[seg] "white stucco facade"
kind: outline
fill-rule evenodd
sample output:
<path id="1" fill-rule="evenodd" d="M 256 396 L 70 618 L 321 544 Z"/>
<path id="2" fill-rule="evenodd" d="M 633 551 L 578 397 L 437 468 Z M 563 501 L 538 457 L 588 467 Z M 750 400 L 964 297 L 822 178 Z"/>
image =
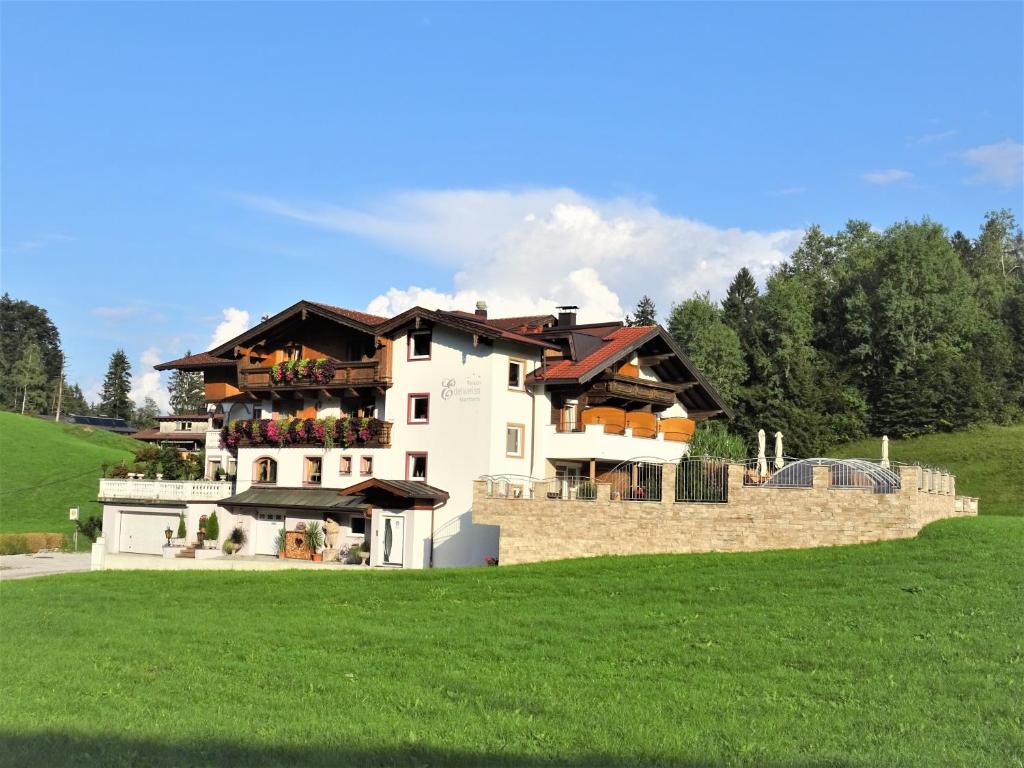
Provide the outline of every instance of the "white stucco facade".
<path id="1" fill-rule="evenodd" d="M 391 351 L 391 385 L 377 394 L 374 417 L 392 423 L 389 447 L 350 448 L 242 446 L 232 452 L 219 447 L 219 432 L 209 431 L 206 443 L 206 470 L 211 476 L 217 467 L 234 476 L 234 495 L 252 488 L 255 462 L 265 457 L 276 461 L 276 487 L 292 489 L 307 487 L 306 458 L 319 457 L 323 463 L 318 488 L 344 489 L 371 478 L 422 481 L 449 494 L 446 502 L 431 509 L 375 509 L 365 521 L 365 534 L 352 531 L 347 514 L 338 515 L 344 543 L 356 543 L 366 534 L 371 540 L 371 565 L 384 565 L 381 545 L 388 516 L 393 515 L 392 540 L 400 529 L 401 553 L 395 552 L 391 562 L 410 568 L 480 565 L 498 554 L 498 527 L 472 523 L 473 481 L 485 475 L 517 475 L 539 479 L 552 476 L 560 462 L 580 468 L 584 477 L 588 462 L 618 463 L 642 456 L 675 461 L 687 450 L 687 443 L 634 436 L 629 428 L 622 434 L 609 434 L 598 424 L 578 431 L 560 432 L 552 421 L 552 400 L 544 384 L 526 384 L 527 375 L 541 365 L 543 352 L 537 345 L 501 339 L 484 343 L 469 332 L 436 324 L 431 330 L 430 355 L 412 356 L 407 333 L 395 334 Z M 199 516 L 217 510 L 222 541 L 237 524 L 247 535 L 242 555 L 273 555 L 269 537 L 280 524 L 290 529 L 301 519 L 323 519 L 322 515 L 277 509 L 226 509 L 213 500 L 184 499 L 173 503 L 132 503 L 120 500 L 105 501 L 104 532 L 108 552 L 124 552 L 132 530 L 142 530 L 147 514 L 155 528 L 165 517 L 175 530 L 177 513 L 184 511 L 190 535 L 197 529 Z M 225 424 L 253 417 L 256 408 L 268 419 L 275 411 L 274 400 L 222 403 Z M 343 416 L 340 400 L 325 397 L 320 400 L 302 399 L 304 408 L 315 402 L 317 417 Z M 427 418 L 411 418 L 411 397 L 427 397 Z M 426 456 L 426 477 L 412 477 L 411 462 L 415 456 Z M 655 370 L 640 366 L 638 379 L 659 382 Z M 510 363 L 522 365 L 519 383 L 510 384 Z M 665 411 L 666 416 L 687 416 L 678 402 Z M 131 552 L 152 550 L 133 543 Z M 519 437 L 510 445 L 509 428 Z"/>

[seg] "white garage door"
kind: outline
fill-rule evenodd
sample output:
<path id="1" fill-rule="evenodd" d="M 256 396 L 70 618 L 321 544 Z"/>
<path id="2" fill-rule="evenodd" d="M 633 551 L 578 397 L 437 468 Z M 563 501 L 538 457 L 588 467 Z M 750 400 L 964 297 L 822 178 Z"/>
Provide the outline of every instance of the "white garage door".
<path id="1" fill-rule="evenodd" d="M 120 518 L 120 552 L 151 554 L 161 554 L 162 548 L 166 541 L 165 529 L 169 526 L 176 531 L 178 520 L 178 513 L 122 511 Z"/>

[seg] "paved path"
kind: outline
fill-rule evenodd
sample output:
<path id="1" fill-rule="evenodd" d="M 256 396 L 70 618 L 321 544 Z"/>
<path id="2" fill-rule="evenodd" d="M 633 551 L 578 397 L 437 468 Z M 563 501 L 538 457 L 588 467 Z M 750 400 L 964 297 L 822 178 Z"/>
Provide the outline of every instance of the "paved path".
<path id="1" fill-rule="evenodd" d="M 90 553 L 38 553 L 34 555 L 8 555 L 0 556 L 0 581 L 25 578 L 63 573 L 90 571 Z"/>

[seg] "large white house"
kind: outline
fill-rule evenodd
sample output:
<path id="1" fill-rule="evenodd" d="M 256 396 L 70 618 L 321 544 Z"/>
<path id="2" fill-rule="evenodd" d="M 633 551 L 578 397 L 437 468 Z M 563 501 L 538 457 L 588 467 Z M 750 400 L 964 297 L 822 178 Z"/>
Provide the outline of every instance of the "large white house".
<path id="1" fill-rule="evenodd" d="M 276 555 L 278 530 L 292 530 L 300 521 L 332 519 L 341 525 L 344 543 L 370 542 L 370 565 L 416 568 L 481 564 L 498 553 L 498 528 L 471 522 L 473 480 L 487 475 L 522 476 L 524 489 L 534 488 L 528 478 L 551 478 L 547 493 L 570 494 L 615 474 L 623 463 L 641 456 L 673 461 L 686 453 L 695 422 L 728 412 L 725 403 L 661 326 L 625 327 L 619 322 L 577 324 L 573 306 L 555 315 L 491 319 L 482 303 L 475 312 L 433 311 L 416 307 L 389 319 L 309 301 L 301 301 L 215 349 L 162 364 L 156 368 L 203 372 L 208 407 L 224 427 L 206 431 L 207 481 L 102 480 L 106 551 L 160 554 L 166 527 L 177 528 L 180 513 L 186 516 L 189 535 L 194 537 L 200 516 L 217 510 L 222 540 L 237 525 L 247 534 L 241 556 Z M 230 479 L 215 482 L 219 467 Z"/>

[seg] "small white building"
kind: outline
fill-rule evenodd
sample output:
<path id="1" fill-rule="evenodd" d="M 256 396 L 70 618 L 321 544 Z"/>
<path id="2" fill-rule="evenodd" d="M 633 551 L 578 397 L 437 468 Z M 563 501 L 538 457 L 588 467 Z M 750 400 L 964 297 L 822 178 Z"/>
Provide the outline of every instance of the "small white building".
<path id="1" fill-rule="evenodd" d="M 577 324 L 573 307 L 552 316 L 490 318 L 482 304 L 474 313 L 413 308 L 390 319 L 303 300 L 219 347 L 156 367 L 203 372 L 208 406 L 224 427 L 206 431 L 206 481 L 175 484 L 136 480 L 101 481 L 100 499 L 104 504 L 104 536 L 109 552 L 159 552 L 169 527 L 175 530 L 183 513 L 189 537 L 195 537 L 200 516 L 217 510 L 221 540 L 237 526 L 246 534 L 241 556 L 276 556 L 278 530 L 294 530 L 299 522 L 333 520 L 340 525 L 340 546 L 368 541 L 371 565 L 413 568 L 476 565 L 498 555 L 498 528 L 472 523 L 473 481 L 486 475 L 522 476 L 524 490 L 536 487 L 530 480 L 549 479 L 549 493 L 573 494 L 587 481 L 605 480 L 627 471 L 630 460 L 645 456 L 668 462 L 684 455 L 696 421 L 728 413 L 718 394 L 661 326 L 625 327 L 619 322 Z M 219 468 L 229 480 L 213 482 Z"/>

